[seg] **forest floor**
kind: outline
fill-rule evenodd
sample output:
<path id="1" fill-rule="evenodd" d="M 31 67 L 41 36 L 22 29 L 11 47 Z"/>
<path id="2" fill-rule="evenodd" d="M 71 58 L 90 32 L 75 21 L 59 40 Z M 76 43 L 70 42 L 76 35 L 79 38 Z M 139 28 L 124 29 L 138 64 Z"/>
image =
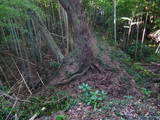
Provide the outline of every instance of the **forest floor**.
<path id="1" fill-rule="evenodd" d="M 133 94 L 125 94 L 125 90 L 127 92 L 126 88 L 130 89 L 124 84 L 123 83 L 123 87 L 118 88 L 119 84 L 114 85 L 111 78 L 116 77 L 111 71 L 104 74 L 96 73 L 98 72 L 94 71 L 88 73 L 84 76 L 75 81 L 68 85 L 66 85 L 60 88 L 59 89 L 63 91 L 67 91 L 74 99 L 77 99 L 77 102 L 70 108 L 64 111 L 55 112 L 49 116 L 44 116 L 37 119 L 35 120 L 56 120 L 56 116 L 60 116 L 58 115 L 64 116 L 66 120 L 160 120 L 160 103 L 159 99 L 156 99 L 146 95 L 141 94 L 141 96 L 134 95 L 134 92 Z M 88 105 L 79 99 L 81 96 L 82 91 L 77 87 L 83 83 L 86 83 L 90 85 L 95 90 L 103 90 L 107 91 L 107 98 L 103 103 L 101 107 L 96 109 L 91 105 Z M 154 69 L 158 70 L 160 68 L 155 66 Z M 150 68 L 154 67 L 153 66 L 152 67 L 148 67 Z M 111 87 L 109 86 L 112 85 Z"/>
<path id="2" fill-rule="evenodd" d="M 106 101 L 106 104 L 100 109 L 95 110 L 93 107 L 80 102 L 78 103 L 73 107 L 67 111 L 61 111 L 53 114 L 49 116 L 45 116 L 35 119 L 38 120 L 55 120 L 55 119 L 57 115 L 61 115 L 65 116 L 66 120 L 160 120 L 160 106 L 155 106 L 153 101 L 151 100 L 144 101 L 136 99 L 128 99 L 128 101 L 125 97 L 125 99 L 115 99 Z"/>
<path id="3" fill-rule="evenodd" d="M 59 91 L 65 91 L 70 97 L 76 101 L 68 109 L 57 111 L 52 114 L 48 115 L 40 116 L 35 120 L 98 120 L 160 120 L 160 103 L 159 98 L 153 98 L 150 96 L 150 92 L 146 91 L 145 89 L 141 92 L 135 81 L 133 80 L 133 76 L 129 75 L 127 70 L 121 68 L 121 62 L 114 60 L 109 57 L 109 53 L 102 49 L 103 52 L 99 54 L 101 56 L 100 63 L 105 63 L 102 69 L 97 63 L 96 65 L 101 71 L 90 68 L 85 75 L 79 77 L 74 81 L 69 84 L 54 88 L 50 91 L 45 87 L 52 86 L 53 81 L 63 79 L 59 75 L 60 68 L 58 63 L 56 63 L 55 58 L 50 55 L 50 53 L 44 55 L 43 63 L 39 62 L 29 61 L 23 59 L 15 56 L 8 51 L 2 52 L 0 54 L 0 69 L 1 71 L 0 78 L 8 81 L 7 83 L 10 87 L 11 94 L 13 94 L 22 99 L 29 95 L 30 93 L 26 88 L 26 84 L 22 83 L 22 78 L 27 81 L 29 88 L 34 96 L 51 96 L 52 92 Z M 101 104 L 101 107 L 95 108 L 90 104 L 88 105 L 80 99 L 83 91 L 77 88 L 83 83 L 87 84 L 93 88 L 92 92 L 97 90 L 101 91 L 103 90 L 107 92 L 107 97 L 103 102 L 95 100 L 96 104 Z M 160 67 L 159 63 L 154 63 L 150 64 L 148 63 L 146 64 L 141 64 L 144 68 L 160 76 Z M 61 114 L 61 118 L 57 119 L 55 117 Z M 61 101 L 61 99 L 57 101 Z"/>

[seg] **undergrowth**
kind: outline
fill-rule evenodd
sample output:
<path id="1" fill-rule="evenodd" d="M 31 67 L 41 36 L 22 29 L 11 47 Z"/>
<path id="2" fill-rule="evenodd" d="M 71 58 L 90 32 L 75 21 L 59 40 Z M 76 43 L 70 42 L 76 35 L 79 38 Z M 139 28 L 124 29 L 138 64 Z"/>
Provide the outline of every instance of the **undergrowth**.
<path id="1" fill-rule="evenodd" d="M 110 54 L 109 54 L 112 59 L 116 61 L 119 61 L 121 63 L 120 66 L 121 67 L 127 71 L 133 78 L 136 82 L 140 89 L 141 93 L 145 96 L 149 96 L 150 95 L 146 95 L 146 93 L 144 89 L 146 89 L 146 92 L 148 88 L 147 88 L 151 83 L 150 79 L 151 80 L 153 78 L 159 78 L 160 76 L 160 75 L 156 74 L 149 70 L 145 68 L 141 65 L 141 62 L 136 61 L 130 57 L 131 56 L 126 54 L 121 50 L 116 48 L 112 48 L 114 49 L 110 50 Z"/>
<path id="2" fill-rule="evenodd" d="M 76 103 L 81 101 L 87 105 L 92 106 L 94 110 L 100 110 L 104 111 L 106 110 L 110 110 L 117 107 L 117 109 L 123 108 L 124 106 L 129 105 L 131 101 L 134 98 L 131 96 L 125 96 L 124 100 L 111 100 L 107 99 L 107 95 L 105 91 L 96 90 L 92 89 L 92 87 L 87 84 L 84 83 L 78 86 L 81 91 L 81 94 L 76 99 L 71 97 L 64 92 L 57 92 L 50 96 L 29 97 L 28 101 L 30 102 L 25 102 L 20 104 L 20 105 L 13 106 L 14 102 L 4 97 L 0 96 L 0 120 L 6 119 L 7 117 L 11 120 L 15 120 L 15 115 L 17 115 L 20 120 L 25 120 L 30 119 L 33 115 L 37 113 L 38 117 L 43 116 L 50 115 L 54 112 L 63 111 L 69 110 L 72 106 L 76 105 Z M 148 98 L 150 96 L 151 92 L 150 90 L 146 88 L 147 84 L 150 84 L 148 80 L 154 77 L 159 78 L 160 76 L 146 69 L 142 66 L 140 62 L 134 60 L 131 55 L 129 55 L 125 54 L 122 50 L 113 48 L 109 50 L 110 54 L 109 54 L 112 59 L 121 62 L 120 67 L 124 68 L 133 78 L 139 86 L 140 90 L 140 91 L 144 96 L 144 98 Z M 157 61 L 158 56 L 152 57 L 150 57 L 154 55 L 149 54 L 151 55 L 145 56 L 144 54 L 142 58 L 147 57 L 146 61 L 149 62 L 153 61 Z M 60 64 L 52 62 L 51 61 L 50 66 L 54 68 L 53 69 L 57 70 L 60 68 Z M 115 116 L 120 116 L 123 120 L 123 114 L 119 111 L 114 110 Z M 57 115 L 55 119 L 58 120 L 65 120 L 65 116 L 63 115 Z M 100 48 L 100 52 L 97 57 L 101 59 L 101 53 L 105 51 L 105 46 L 104 46 Z M 100 64 L 107 68 L 111 68 L 109 67 L 111 66 L 104 64 L 103 60 L 99 59 Z M 0 90 L 4 91 L 8 91 L 6 87 L 1 87 L 0 85 Z M 141 105 L 142 104 L 137 104 L 136 103 L 137 107 Z M 40 109 L 45 108 L 44 112 Z M 139 57 L 142 57 L 140 56 L 136 57 L 140 60 Z M 133 49 L 135 48 L 131 48 L 129 49 Z M 143 115 L 141 116 L 145 118 Z"/>
<path id="3" fill-rule="evenodd" d="M 143 44 L 143 45 L 139 42 L 138 44 L 134 43 L 128 47 L 125 51 L 134 61 L 149 62 L 147 63 L 152 62 L 159 62 L 160 56 L 160 55 L 156 54 L 155 55 L 156 48 L 157 47 L 151 44 Z"/>
<path id="4" fill-rule="evenodd" d="M 21 103 L 18 107 L 18 105 L 12 108 L 13 102 L 10 101 L 10 100 L 3 98 L 5 97 L 0 97 L 0 120 L 6 119 L 7 115 L 10 119 L 11 120 L 15 120 L 15 116 L 17 113 L 18 118 L 21 120 L 25 120 L 30 119 L 33 115 L 38 114 L 39 118 L 41 116 L 50 115 L 54 112 L 60 111 L 63 110 L 63 111 L 67 110 L 73 105 L 77 102 L 69 96 L 64 92 L 56 92 L 55 94 L 50 96 L 46 96 L 32 97 L 28 99 L 28 102 Z M 57 117 L 57 120 L 61 120 L 60 117 Z M 46 108 L 45 109 L 43 112 L 42 108 Z"/>
<path id="5" fill-rule="evenodd" d="M 127 48 L 126 52 L 122 51 L 117 45 L 113 44 L 113 41 L 115 40 L 109 40 L 105 38 L 103 37 L 105 36 L 100 36 L 98 37 L 99 47 L 99 52 L 97 56 L 98 59 L 100 63 L 105 67 L 109 68 L 109 65 L 106 66 L 105 64 L 103 65 L 103 59 L 101 59 L 101 57 L 104 51 L 109 51 L 109 56 L 110 56 L 112 60 L 117 61 L 120 63 L 120 67 L 128 72 L 136 82 L 139 88 L 139 90 L 144 96 L 150 96 L 150 92 L 146 95 L 146 91 L 150 91 L 148 87 L 151 83 L 151 79 L 156 78 L 160 78 L 160 75 L 156 74 L 149 70 L 145 68 L 144 68 L 142 64 L 144 63 L 159 62 L 160 58 L 160 55 L 156 55 L 155 52 L 155 46 L 144 44 L 142 47 L 141 43 L 138 43 L 138 45 L 133 44 L 129 47 Z M 126 82 L 125 76 L 122 81 L 124 80 Z M 135 54 L 136 49 L 137 49 L 137 53 Z M 106 47 L 107 45 L 107 49 Z"/>

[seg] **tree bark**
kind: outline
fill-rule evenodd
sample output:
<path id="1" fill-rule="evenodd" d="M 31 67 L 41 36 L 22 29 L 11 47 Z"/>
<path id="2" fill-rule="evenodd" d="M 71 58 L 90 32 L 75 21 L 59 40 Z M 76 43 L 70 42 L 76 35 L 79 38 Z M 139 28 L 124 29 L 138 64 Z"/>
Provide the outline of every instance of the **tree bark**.
<path id="1" fill-rule="evenodd" d="M 66 11 L 67 12 L 69 21 L 72 26 L 73 32 L 74 34 L 75 46 L 77 50 L 75 57 L 77 61 L 80 65 L 88 65 L 92 63 L 94 61 L 97 50 L 96 45 L 96 41 L 92 34 L 86 21 L 84 13 L 82 11 L 80 0 L 59 0 L 59 1 L 62 6 Z"/>

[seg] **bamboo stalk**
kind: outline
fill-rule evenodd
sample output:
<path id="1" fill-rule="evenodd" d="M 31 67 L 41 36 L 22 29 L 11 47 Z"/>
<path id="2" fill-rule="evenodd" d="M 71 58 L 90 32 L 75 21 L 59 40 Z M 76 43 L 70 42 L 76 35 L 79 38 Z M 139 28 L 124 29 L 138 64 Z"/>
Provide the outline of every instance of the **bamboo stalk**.
<path id="1" fill-rule="evenodd" d="M 114 1 L 114 38 L 116 45 L 117 43 L 117 31 L 116 18 L 116 0 L 112 0 Z"/>
<path id="2" fill-rule="evenodd" d="M 137 56 L 138 46 L 139 34 L 139 19 L 137 19 L 137 25 L 136 23 L 137 27 L 137 32 L 136 39 L 136 43 L 135 56 L 135 60 Z"/>
<path id="3" fill-rule="evenodd" d="M 14 63 L 22 79 L 22 80 L 24 83 L 30 94 L 31 96 L 32 94 L 32 93 L 24 77 L 20 71 L 17 65 L 13 59 L 13 61 Z"/>

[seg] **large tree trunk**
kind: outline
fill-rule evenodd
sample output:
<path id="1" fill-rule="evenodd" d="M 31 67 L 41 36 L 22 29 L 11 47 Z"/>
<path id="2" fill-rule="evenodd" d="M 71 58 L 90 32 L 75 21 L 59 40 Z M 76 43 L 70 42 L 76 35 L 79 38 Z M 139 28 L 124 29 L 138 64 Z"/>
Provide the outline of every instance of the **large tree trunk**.
<path id="1" fill-rule="evenodd" d="M 91 33 L 88 25 L 86 21 L 84 13 L 82 11 L 80 0 L 59 0 L 59 1 L 62 6 L 66 11 L 68 15 L 69 19 L 69 21 L 72 26 L 73 31 L 75 40 L 75 46 L 77 50 L 75 58 L 76 58 L 77 62 L 81 65 L 87 65 L 91 64 L 94 60 L 97 50 L 96 45 L 96 41 Z"/>

